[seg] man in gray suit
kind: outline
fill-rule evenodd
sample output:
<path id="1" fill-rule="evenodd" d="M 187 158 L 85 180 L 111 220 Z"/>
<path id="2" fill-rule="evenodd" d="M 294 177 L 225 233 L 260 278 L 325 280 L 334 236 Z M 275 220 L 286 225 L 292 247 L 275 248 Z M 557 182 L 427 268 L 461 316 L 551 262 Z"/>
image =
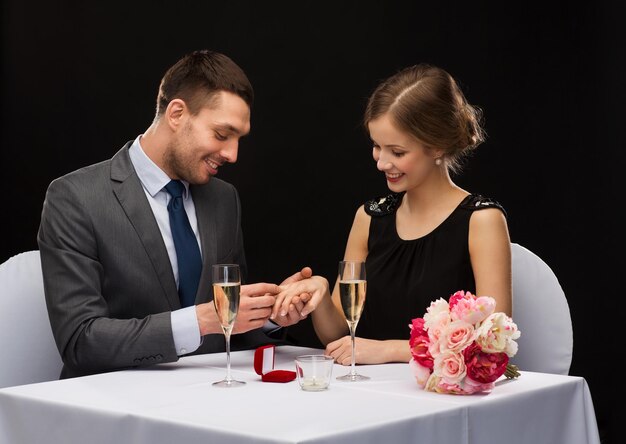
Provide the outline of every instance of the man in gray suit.
<path id="1" fill-rule="evenodd" d="M 212 302 L 211 264 L 237 263 L 245 277 L 246 267 L 240 221 L 240 204 L 236 188 L 214 177 L 221 165 L 237 161 L 239 139 L 249 132 L 253 90 L 244 72 L 225 55 L 208 51 L 197 51 L 182 58 L 165 73 L 159 89 L 155 120 L 144 133 L 128 143 L 110 160 L 80 169 L 53 181 L 49 186 L 43 208 L 38 240 L 41 256 L 46 298 L 53 333 L 64 363 L 61 378 L 174 361 L 184 354 L 219 352 L 225 349 L 223 334 Z M 165 187 L 172 179 L 184 185 L 182 200 L 188 223 L 198 244 L 200 254 L 195 302 L 184 308 L 179 298 L 180 263 L 168 213 L 168 204 L 172 198 Z M 260 328 L 267 324 L 278 288 L 275 284 L 259 283 L 242 286 L 239 312 L 233 333 L 232 349 L 250 348 L 273 341 Z M 301 302 L 274 323 L 287 326 L 300 320 Z M 311 270 L 306 268 L 285 281 L 292 281 L 311 276 Z"/>

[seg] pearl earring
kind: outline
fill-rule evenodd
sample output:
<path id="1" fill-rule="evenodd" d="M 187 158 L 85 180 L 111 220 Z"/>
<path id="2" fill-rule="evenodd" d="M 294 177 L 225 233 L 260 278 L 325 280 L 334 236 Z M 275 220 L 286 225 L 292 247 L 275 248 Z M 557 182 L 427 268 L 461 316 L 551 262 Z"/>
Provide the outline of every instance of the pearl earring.
<path id="1" fill-rule="evenodd" d="M 440 166 L 442 163 L 442 159 L 440 158 L 436 158 L 435 160 L 435 164 L 438 166 Z"/>

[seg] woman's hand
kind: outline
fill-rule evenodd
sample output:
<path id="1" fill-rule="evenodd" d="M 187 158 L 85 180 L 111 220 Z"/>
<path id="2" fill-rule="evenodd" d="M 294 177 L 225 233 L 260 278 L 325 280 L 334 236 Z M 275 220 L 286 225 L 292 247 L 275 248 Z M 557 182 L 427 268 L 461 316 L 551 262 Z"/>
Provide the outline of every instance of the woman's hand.
<path id="1" fill-rule="evenodd" d="M 395 340 L 383 341 L 355 337 L 355 363 L 360 364 L 380 364 L 390 362 L 408 362 L 410 355 L 408 341 L 402 340 Z M 351 337 L 348 335 L 327 344 L 325 354 L 334 358 L 336 363 L 343 365 L 351 365 L 352 350 Z"/>
<path id="2" fill-rule="evenodd" d="M 321 301 L 329 292 L 329 285 L 327 280 L 320 276 L 312 276 L 312 277 L 280 286 L 280 291 L 276 296 L 276 300 L 270 317 L 274 322 L 278 322 L 281 318 L 290 315 L 290 306 L 303 307 L 299 310 L 301 318 L 305 318 L 310 313 L 315 310 Z"/>
<path id="3" fill-rule="evenodd" d="M 296 324 L 307 317 L 301 313 L 304 308 L 304 302 L 311 297 L 306 293 L 303 294 L 295 296 L 291 299 L 291 302 L 288 306 L 286 313 L 272 318 L 272 322 L 282 327 L 285 327 Z M 312 269 L 309 267 L 305 267 L 299 272 L 297 272 L 283 281 L 279 286 L 285 286 L 310 278 L 312 275 Z"/>

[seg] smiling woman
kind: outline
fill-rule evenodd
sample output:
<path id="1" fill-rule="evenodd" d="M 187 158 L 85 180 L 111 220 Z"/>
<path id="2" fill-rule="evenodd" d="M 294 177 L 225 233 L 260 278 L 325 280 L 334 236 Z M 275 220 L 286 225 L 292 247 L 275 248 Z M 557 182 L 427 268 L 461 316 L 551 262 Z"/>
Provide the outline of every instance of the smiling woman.
<path id="1" fill-rule="evenodd" d="M 364 120 L 373 144 L 373 155 L 377 168 L 385 175 L 391 194 L 368 201 L 357 210 L 344 255 L 345 260 L 365 261 L 368 276 L 365 303 L 357 331 L 356 362 L 367 364 L 401 361 L 408 362 L 410 358 L 408 342 L 411 319 L 424 313 L 432 301 L 448 297 L 459 289 L 494 298 L 498 311 L 511 315 L 511 265 L 509 236 L 504 210 L 496 201 L 461 189 L 451 180 L 450 170 L 458 171 L 461 157 L 482 142 L 483 134 L 479 122 L 480 111 L 468 104 L 454 79 L 445 71 L 437 67 L 421 64 L 404 69 L 379 85 L 369 99 Z M 276 298 L 284 309 L 292 298 L 307 290 L 313 295 L 304 308 L 305 314 L 312 311 L 313 326 L 327 353 L 343 364 L 351 363 L 352 346 L 341 308 L 338 285 L 330 296 L 328 281 L 315 275 L 310 279 L 295 283 Z"/>
<path id="2" fill-rule="evenodd" d="M 453 172 L 459 172 L 462 158 L 484 141 L 484 133 L 480 124 L 482 113 L 480 109 L 469 104 L 453 77 L 442 69 L 425 64 L 421 64 L 403 70 L 379 85 L 369 101 L 365 112 L 364 121 L 372 136 L 371 124 L 377 119 L 387 117 L 390 124 L 402 132 L 403 136 L 419 142 L 435 158 L 435 162 L 440 165 L 445 161 L 447 169 Z"/>

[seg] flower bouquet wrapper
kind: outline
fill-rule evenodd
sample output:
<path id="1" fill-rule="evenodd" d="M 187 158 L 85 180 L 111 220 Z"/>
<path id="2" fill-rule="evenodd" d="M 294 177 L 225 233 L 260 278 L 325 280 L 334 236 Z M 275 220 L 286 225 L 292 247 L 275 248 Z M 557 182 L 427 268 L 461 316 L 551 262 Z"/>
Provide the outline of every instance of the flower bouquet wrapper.
<path id="1" fill-rule="evenodd" d="M 287 370 L 278 370 L 274 369 L 275 357 L 275 346 L 270 344 L 270 345 L 261 346 L 255 350 L 254 359 L 254 368 L 257 374 L 261 375 L 261 380 L 264 382 L 268 382 L 283 383 L 293 381 L 296 377 L 296 372 Z"/>
<path id="2" fill-rule="evenodd" d="M 502 312 L 495 312 L 495 300 L 490 297 L 477 297 L 470 292 L 458 291 L 451 296 L 448 301 L 441 298 L 432 302 L 423 318 L 412 319 L 409 344 L 411 351 L 410 367 L 419 386 L 425 390 L 441 393 L 458 394 L 468 394 L 491 391 L 495 385 L 495 381 L 503 375 L 508 378 L 517 378 L 520 374 L 518 368 L 509 362 L 509 358 L 517 353 L 517 345 L 515 341 L 521 334 L 513 320 Z"/>

